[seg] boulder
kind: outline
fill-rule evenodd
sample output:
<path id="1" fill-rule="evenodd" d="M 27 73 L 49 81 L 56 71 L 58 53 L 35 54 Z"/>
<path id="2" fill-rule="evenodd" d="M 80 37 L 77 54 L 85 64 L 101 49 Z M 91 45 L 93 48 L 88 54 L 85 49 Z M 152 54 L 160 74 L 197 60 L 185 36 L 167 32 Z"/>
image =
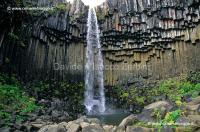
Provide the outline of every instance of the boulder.
<path id="1" fill-rule="evenodd" d="M 39 129 L 43 127 L 44 126 L 46 125 L 44 124 L 32 123 L 34 124 L 31 124 L 32 127 L 36 129 Z"/>
<path id="2" fill-rule="evenodd" d="M 80 124 L 81 128 L 83 128 L 90 125 L 89 123 L 85 122 L 81 122 Z"/>
<path id="3" fill-rule="evenodd" d="M 66 123 L 68 124 L 64 124 L 62 122 L 62 125 L 64 125 L 67 130 L 67 132 L 78 132 L 81 128 L 79 124 L 75 124 L 77 123 L 71 121 L 71 122 Z"/>
<path id="4" fill-rule="evenodd" d="M 143 112 L 137 115 L 137 119 L 140 121 L 149 122 L 154 122 L 155 120 L 155 118 L 153 112 L 156 110 L 158 110 L 162 118 L 164 118 L 165 114 L 173 108 L 173 107 L 169 102 L 165 101 L 159 101 L 155 102 L 144 107 L 143 111 L 141 111 Z"/>
<path id="5" fill-rule="evenodd" d="M 99 124 L 91 124 L 82 128 L 82 132 L 104 132 L 103 126 L 102 128 Z"/>
<path id="6" fill-rule="evenodd" d="M 54 123 L 50 122 L 46 122 L 39 118 L 40 119 L 37 119 L 33 122 L 28 122 L 23 125 L 30 126 L 35 130 L 38 130 L 43 127 L 47 125 L 51 125 Z"/>
<path id="7" fill-rule="evenodd" d="M 179 126 L 175 128 L 175 132 L 199 132 L 195 130 L 197 128 L 191 127 L 183 126 Z"/>
<path id="8" fill-rule="evenodd" d="M 133 124 L 136 119 L 136 116 L 132 114 L 130 115 L 124 119 L 122 121 L 117 128 L 118 131 L 122 131 L 126 129 L 126 126 L 131 125 Z"/>
<path id="9" fill-rule="evenodd" d="M 153 116 L 152 117 L 152 112 L 153 111 L 148 110 L 144 111 L 141 113 L 137 115 L 137 120 L 145 122 L 154 122 L 155 120 Z"/>
<path id="10" fill-rule="evenodd" d="M 126 131 L 127 132 L 152 132 L 155 130 L 152 128 L 138 127 L 132 126 L 127 126 Z"/>
<path id="11" fill-rule="evenodd" d="M 188 117 L 180 117 L 176 120 L 176 124 L 180 125 L 180 126 L 184 125 L 183 126 L 186 124 L 190 123 L 190 121 Z"/>
<path id="12" fill-rule="evenodd" d="M 64 126 L 55 124 L 56 125 L 48 125 L 41 128 L 38 132 L 66 132 L 67 131 L 65 127 Z"/>
<path id="13" fill-rule="evenodd" d="M 198 97 L 193 99 L 184 106 L 183 109 L 186 110 L 186 114 L 189 115 L 199 115 L 200 113 L 200 96 Z"/>
<path id="14" fill-rule="evenodd" d="M 113 132 L 114 130 L 114 126 L 110 125 L 104 125 L 103 128 L 105 132 Z"/>
<path id="15" fill-rule="evenodd" d="M 191 105 L 195 105 L 200 104 L 200 96 L 199 96 L 195 98 L 194 98 L 189 102 L 186 104 Z"/>
<path id="16" fill-rule="evenodd" d="M 44 122 L 31 122 L 31 124 L 30 124 L 33 128 L 38 129 L 39 129 L 46 125 L 46 123 Z"/>
<path id="17" fill-rule="evenodd" d="M 101 124 L 101 121 L 99 119 L 95 118 L 87 118 L 87 120 L 90 124 L 91 123 Z"/>
<path id="18" fill-rule="evenodd" d="M 168 109 L 169 110 L 173 107 L 169 102 L 165 101 L 158 101 L 156 102 L 155 102 L 144 107 L 144 110 L 150 110 L 159 109 L 163 108 L 163 107 Z"/>
<path id="19" fill-rule="evenodd" d="M 89 123 L 89 122 L 86 117 L 87 116 L 83 116 L 78 119 L 76 121 L 75 119 L 75 123 L 79 124 L 83 122 L 85 122 Z"/>
<path id="20" fill-rule="evenodd" d="M 195 123 L 193 124 L 200 126 L 200 115 L 188 115 L 188 117 L 191 123 Z"/>

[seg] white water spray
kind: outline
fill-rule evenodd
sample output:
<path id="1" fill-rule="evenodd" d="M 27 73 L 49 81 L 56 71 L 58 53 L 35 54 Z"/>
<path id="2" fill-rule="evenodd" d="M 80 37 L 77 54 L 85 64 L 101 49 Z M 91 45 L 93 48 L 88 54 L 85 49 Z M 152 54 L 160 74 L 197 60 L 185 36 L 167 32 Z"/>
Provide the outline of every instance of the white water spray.
<path id="1" fill-rule="evenodd" d="M 86 55 L 85 74 L 85 87 L 86 89 L 85 94 L 85 98 L 84 105 L 85 105 L 88 112 L 89 113 L 93 111 L 95 111 L 94 108 L 94 106 L 98 106 L 96 107 L 98 108 L 96 112 L 100 112 L 101 113 L 105 112 L 105 97 L 104 88 L 103 69 L 104 69 L 103 64 L 103 60 L 101 51 L 101 47 L 99 34 L 99 30 L 97 18 L 96 13 L 94 8 L 90 7 L 88 14 L 88 18 L 87 25 L 88 28 L 87 33 L 87 42 Z M 99 88 L 98 92 L 98 96 L 96 97 L 94 93 L 95 93 L 94 84 L 95 78 L 96 76 L 97 82 L 98 88 Z"/>

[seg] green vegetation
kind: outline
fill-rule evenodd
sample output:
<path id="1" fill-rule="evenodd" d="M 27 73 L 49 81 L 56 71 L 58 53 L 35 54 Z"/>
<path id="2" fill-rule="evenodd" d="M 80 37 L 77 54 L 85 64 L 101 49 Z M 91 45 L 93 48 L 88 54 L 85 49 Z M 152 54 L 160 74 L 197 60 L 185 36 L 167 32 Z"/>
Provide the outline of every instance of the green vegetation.
<path id="1" fill-rule="evenodd" d="M 6 75 L 0 75 L 0 119 L 2 119 L 8 122 L 11 120 L 11 116 L 14 112 L 15 113 L 17 121 L 25 119 L 25 115 L 28 113 L 32 112 L 38 107 L 35 103 L 35 99 L 30 97 L 24 93 L 22 87 L 19 82 L 15 77 L 16 76 L 10 76 L 10 77 Z"/>
<path id="2" fill-rule="evenodd" d="M 66 4 L 62 3 L 58 3 L 60 4 L 57 4 L 56 9 L 62 11 L 68 10 L 67 9 L 67 8 Z"/>
<path id="3" fill-rule="evenodd" d="M 48 10 L 48 13 L 52 15 L 56 13 L 57 12 L 64 12 L 69 10 L 69 5 L 66 3 L 60 3 L 56 5 L 53 9 L 54 10 Z"/>
<path id="4" fill-rule="evenodd" d="M 15 34 L 12 32 L 10 33 L 8 33 L 9 40 L 10 39 L 14 41 L 19 40 L 19 37 Z"/>
<path id="5" fill-rule="evenodd" d="M 74 113 L 83 113 L 84 111 L 83 101 L 84 97 L 84 87 L 83 83 L 71 83 L 65 82 L 47 81 L 40 81 L 30 84 L 29 91 L 30 89 L 29 93 L 32 93 L 34 97 L 38 97 L 40 99 L 45 99 L 49 100 L 53 98 L 58 98 L 62 100 L 64 99 L 66 101 L 67 105 L 65 108 L 66 108 L 67 112 L 69 112 L 70 116 L 74 117 L 77 115 Z"/>
<path id="6" fill-rule="evenodd" d="M 9 34 L 8 32 L 8 37 L 9 41 L 16 43 L 17 45 L 24 48 L 25 46 L 26 48 L 26 46 L 22 39 L 16 34 L 12 32 L 10 32 Z"/>
<path id="7" fill-rule="evenodd" d="M 179 109 L 177 109 L 177 110 L 169 112 L 165 115 L 164 119 L 161 119 L 161 116 L 159 112 L 158 111 L 156 115 L 157 119 L 157 124 L 154 126 L 159 129 L 157 130 L 160 132 L 161 132 L 162 127 L 167 126 L 169 126 L 173 128 L 176 128 L 177 126 L 175 123 L 177 120 L 181 115 L 182 111 Z"/>
<path id="8" fill-rule="evenodd" d="M 164 115 L 164 118 L 163 115 L 160 113 L 163 113 L 161 109 L 154 109 L 154 111 L 152 113 L 152 118 L 153 116 L 155 120 L 156 118 L 156 121 L 151 123 L 149 123 L 141 121 L 136 121 L 136 122 L 132 124 L 134 125 L 143 127 L 154 128 L 155 128 L 159 131 L 157 132 L 161 132 L 163 127 L 168 126 L 175 129 L 178 125 L 177 123 L 176 125 L 176 121 L 182 116 L 184 116 L 184 112 L 182 111 L 180 107 L 181 107 L 182 103 L 181 101 L 176 101 L 176 106 L 179 107 L 175 110 L 168 112 Z M 190 129 L 188 126 L 187 129 Z"/>
<path id="9" fill-rule="evenodd" d="M 176 103 L 179 101 L 182 102 L 186 96 L 189 97 L 197 97 L 200 93 L 200 74 L 199 72 L 197 73 L 191 73 L 186 77 L 179 79 L 181 78 L 173 78 L 158 82 L 156 86 L 154 87 L 150 87 L 138 88 L 132 85 L 127 88 L 123 88 L 123 86 L 117 86 L 112 90 L 114 90 L 114 94 L 119 101 L 120 99 L 120 106 L 127 107 L 130 105 L 137 106 L 143 106 L 153 102 L 157 100 L 164 99 L 169 101 L 175 104 Z"/>
<path id="10" fill-rule="evenodd" d="M 41 99 L 45 99 L 50 100 L 53 98 L 58 98 L 62 100 L 66 103 L 65 109 L 71 117 L 76 118 L 77 114 L 84 113 L 83 98 L 84 100 L 84 85 L 81 83 L 69 83 L 65 82 L 49 81 L 38 81 L 25 85 L 27 86 L 22 86 L 20 82 L 18 80 L 15 75 L 9 76 L 4 74 L 0 74 L 0 119 L 4 120 L 8 123 L 12 121 L 13 121 L 13 113 L 15 118 L 14 120 L 19 121 L 25 121 L 27 118 L 29 113 L 33 112 L 37 109 L 47 107 L 49 106 L 38 106 L 35 102 Z M 31 97 L 36 97 L 36 100 L 35 98 Z"/>
<path id="11" fill-rule="evenodd" d="M 164 81 L 161 83 L 158 89 L 160 94 L 164 94 L 167 98 L 173 102 L 177 101 L 178 100 L 182 100 L 183 97 L 187 95 L 189 95 L 191 97 L 197 97 L 199 95 L 200 87 L 200 83 L 196 83 L 196 84 L 191 82 L 187 80 L 179 81 L 181 80 L 169 79 L 171 80 Z"/>
<path id="12" fill-rule="evenodd" d="M 137 106 L 143 106 L 156 101 L 164 99 L 170 102 L 175 106 L 173 110 L 169 112 L 165 113 L 164 114 L 162 109 L 156 109 L 152 112 L 152 116 L 155 120 L 155 122 L 153 123 L 149 123 L 141 121 L 137 121 L 133 123 L 134 126 L 138 126 L 151 128 L 155 128 L 160 132 L 161 132 L 164 127 L 168 126 L 174 129 L 179 125 L 177 123 L 176 125 L 177 118 L 178 120 L 181 116 L 185 116 L 184 112 L 181 108 L 185 103 L 184 104 L 185 99 L 190 98 L 194 98 L 200 95 L 200 72 L 196 72 L 196 73 L 191 72 L 186 76 L 181 75 L 180 77 L 176 78 L 172 78 L 165 80 L 157 82 L 154 86 L 150 87 L 146 87 L 149 85 L 147 85 L 143 87 L 136 87 L 132 85 L 128 87 L 124 88 L 122 87 L 124 86 L 118 86 L 114 88 L 114 93 L 116 97 L 119 101 L 121 106 L 126 107 L 130 106 L 128 105 L 133 105 L 135 110 L 139 107 Z M 188 131 L 191 131 L 191 127 L 184 128 Z M 136 112 L 138 111 L 133 111 Z"/>
<path id="13" fill-rule="evenodd" d="M 163 119 L 162 118 L 159 110 L 156 110 L 155 109 L 154 114 L 156 118 L 156 122 L 154 124 L 148 123 L 142 121 L 138 121 L 134 122 L 133 126 L 134 124 L 134 126 L 138 126 L 150 128 L 157 128 L 158 132 L 161 132 L 163 127 L 166 126 L 170 126 L 172 128 L 176 128 L 177 126 L 176 122 L 179 117 L 181 117 L 182 111 L 179 109 L 172 111 L 167 113 Z"/>

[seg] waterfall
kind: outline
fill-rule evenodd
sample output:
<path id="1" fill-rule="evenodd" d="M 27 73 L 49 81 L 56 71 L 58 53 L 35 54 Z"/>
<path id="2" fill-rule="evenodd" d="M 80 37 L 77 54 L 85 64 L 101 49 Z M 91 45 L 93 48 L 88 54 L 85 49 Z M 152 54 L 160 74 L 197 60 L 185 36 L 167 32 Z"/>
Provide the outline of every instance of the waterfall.
<path id="1" fill-rule="evenodd" d="M 85 74 L 85 89 L 86 87 L 85 94 L 85 99 L 84 104 L 88 112 L 89 113 L 93 111 L 94 111 L 94 106 L 97 106 L 98 110 L 97 112 L 103 113 L 105 110 L 105 97 L 104 88 L 103 69 L 104 69 L 103 64 L 103 60 L 101 51 L 101 47 L 99 34 L 99 30 L 97 18 L 96 14 L 95 9 L 90 7 L 88 14 L 87 27 L 88 28 L 87 33 L 87 40 L 86 55 Z M 96 77 L 96 82 L 98 86 L 98 96 L 95 95 L 95 79 Z"/>

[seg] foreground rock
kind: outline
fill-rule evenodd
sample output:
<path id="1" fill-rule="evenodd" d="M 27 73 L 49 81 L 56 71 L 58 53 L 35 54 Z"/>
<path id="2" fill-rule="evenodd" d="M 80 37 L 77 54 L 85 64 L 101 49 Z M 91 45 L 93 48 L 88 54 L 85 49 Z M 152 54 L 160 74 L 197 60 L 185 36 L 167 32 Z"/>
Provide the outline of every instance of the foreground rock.
<path id="1" fill-rule="evenodd" d="M 53 124 L 44 126 L 38 131 L 41 132 L 159 132 L 157 131 L 166 132 L 199 132 L 200 130 L 200 118 L 199 109 L 200 101 L 200 97 L 198 97 L 193 99 L 182 107 L 182 111 L 186 111 L 184 112 L 188 114 L 182 115 L 177 119 L 175 123 L 178 124 L 175 128 L 168 126 L 164 126 L 160 128 L 149 124 L 150 123 L 158 123 L 155 116 L 154 117 L 154 112 L 155 110 L 159 110 L 161 114 L 161 116 L 165 116 L 167 112 L 169 112 L 177 108 L 173 106 L 173 105 L 166 101 L 159 101 L 148 105 L 148 106 L 144 107 L 143 111 L 139 114 L 138 115 L 134 115 L 132 114 L 124 119 L 122 121 L 118 126 L 108 125 L 102 124 L 99 119 L 93 118 L 87 118 L 84 116 L 76 120 L 68 122 L 68 123 L 64 122 L 57 124 Z"/>
<path id="2" fill-rule="evenodd" d="M 66 132 L 67 130 L 64 126 L 55 124 L 56 125 L 49 125 L 45 126 L 38 131 L 39 132 Z"/>
<path id="3" fill-rule="evenodd" d="M 124 131 L 128 125 L 132 125 L 136 119 L 136 116 L 132 115 L 129 116 L 122 120 L 122 121 L 117 128 L 117 131 Z"/>
<path id="4" fill-rule="evenodd" d="M 145 107 L 144 108 L 142 112 L 142 113 L 137 115 L 137 119 L 141 121 L 148 122 L 155 122 L 155 118 L 153 113 L 154 113 L 155 110 L 159 111 L 159 112 L 162 117 L 166 116 L 164 115 L 171 110 L 173 106 L 168 102 L 166 101 L 159 101 L 148 105 Z"/>
<path id="5" fill-rule="evenodd" d="M 192 115 L 190 114 L 195 115 L 200 115 L 200 96 L 198 97 L 193 99 L 189 102 L 183 107 L 183 110 L 185 110 L 187 115 Z"/>

